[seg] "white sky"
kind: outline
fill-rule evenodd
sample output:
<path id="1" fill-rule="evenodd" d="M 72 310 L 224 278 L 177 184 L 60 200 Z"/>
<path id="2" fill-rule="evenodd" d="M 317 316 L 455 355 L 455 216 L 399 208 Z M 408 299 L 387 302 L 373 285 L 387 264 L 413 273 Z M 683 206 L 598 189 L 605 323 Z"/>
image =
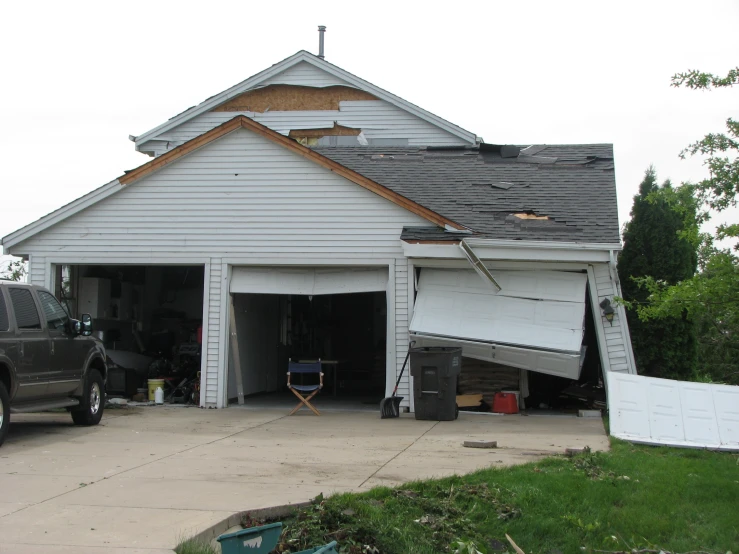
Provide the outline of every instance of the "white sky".
<path id="1" fill-rule="evenodd" d="M 705 175 L 699 162 L 678 160 L 681 148 L 711 131 L 723 131 L 725 118 L 739 115 L 739 90 L 699 92 L 670 88 L 671 74 L 693 68 L 722 74 L 739 63 L 739 1 L 483 2 L 334 2 L 166 1 L 70 2 L 5 2 L 0 5 L 0 50 L 3 54 L 0 93 L 0 159 L 2 163 L 0 237 L 12 232 L 150 159 L 135 151 L 129 135 L 139 135 L 189 107 L 302 49 L 317 53 L 317 24 L 327 25 L 325 59 L 494 143 L 572 143 L 611 142 L 615 147 L 620 223 L 626 222 L 634 194 L 648 164 L 655 164 L 660 179 L 696 180 Z M 739 220 L 735 211 L 720 219 Z"/>

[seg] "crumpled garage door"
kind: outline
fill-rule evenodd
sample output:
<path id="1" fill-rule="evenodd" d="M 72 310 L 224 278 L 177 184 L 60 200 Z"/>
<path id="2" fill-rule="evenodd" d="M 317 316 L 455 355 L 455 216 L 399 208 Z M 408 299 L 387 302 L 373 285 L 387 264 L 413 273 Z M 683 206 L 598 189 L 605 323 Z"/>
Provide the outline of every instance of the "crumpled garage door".
<path id="1" fill-rule="evenodd" d="M 410 332 L 416 346 L 447 345 L 461 346 L 465 356 L 573 379 L 579 378 L 581 368 L 587 275 L 583 273 L 551 271 L 492 271 L 501 288 L 499 292 L 483 281 L 472 269 L 455 269 L 451 270 L 424 268 L 421 272 Z"/>

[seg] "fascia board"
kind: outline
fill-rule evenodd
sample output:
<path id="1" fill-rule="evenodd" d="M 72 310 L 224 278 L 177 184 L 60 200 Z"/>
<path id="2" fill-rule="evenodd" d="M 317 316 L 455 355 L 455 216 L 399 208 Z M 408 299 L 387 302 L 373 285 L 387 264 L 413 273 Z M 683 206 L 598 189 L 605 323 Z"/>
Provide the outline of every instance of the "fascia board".
<path id="1" fill-rule="evenodd" d="M 510 241 L 519 244 L 511 245 L 489 246 L 476 246 L 475 251 L 479 258 L 483 260 L 547 261 L 554 262 L 583 262 L 588 263 L 609 262 L 610 256 L 610 249 L 563 248 L 555 243 L 551 245 L 544 242 L 524 245 L 516 241 Z M 416 243 L 412 244 L 401 241 L 404 255 L 409 258 L 465 259 L 457 243 L 446 245 Z"/>

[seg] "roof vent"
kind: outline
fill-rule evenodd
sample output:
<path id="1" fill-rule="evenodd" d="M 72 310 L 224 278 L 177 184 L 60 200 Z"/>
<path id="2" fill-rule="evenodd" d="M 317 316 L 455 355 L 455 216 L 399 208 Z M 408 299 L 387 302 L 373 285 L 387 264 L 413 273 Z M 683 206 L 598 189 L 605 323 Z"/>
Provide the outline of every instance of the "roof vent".
<path id="1" fill-rule="evenodd" d="M 319 52 L 318 57 L 322 59 L 324 59 L 325 58 L 324 53 L 324 37 L 326 29 L 326 26 L 320 25 L 318 26 L 319 36 Z"/>

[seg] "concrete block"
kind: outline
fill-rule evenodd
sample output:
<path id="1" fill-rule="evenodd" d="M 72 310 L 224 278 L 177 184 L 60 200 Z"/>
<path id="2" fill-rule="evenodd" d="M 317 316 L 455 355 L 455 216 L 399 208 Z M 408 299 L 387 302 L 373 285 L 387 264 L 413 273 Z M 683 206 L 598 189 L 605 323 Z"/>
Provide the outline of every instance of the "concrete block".
<path id="1" fill-rule="evenodd" d="M 578 417 L 589 418 L 598 418 L 602 417 L 602 414 L 600 410 L 579 410 L 578 415 Z"/>
<path id="2" fill-rule="evenodd" d="M 474 441 L 464 441 L 463 444 L 464 447 L 473 448 L 481 448 L 488 449 L 497 448 L 497 441 L 485 441 L 478 440 Z"/>

